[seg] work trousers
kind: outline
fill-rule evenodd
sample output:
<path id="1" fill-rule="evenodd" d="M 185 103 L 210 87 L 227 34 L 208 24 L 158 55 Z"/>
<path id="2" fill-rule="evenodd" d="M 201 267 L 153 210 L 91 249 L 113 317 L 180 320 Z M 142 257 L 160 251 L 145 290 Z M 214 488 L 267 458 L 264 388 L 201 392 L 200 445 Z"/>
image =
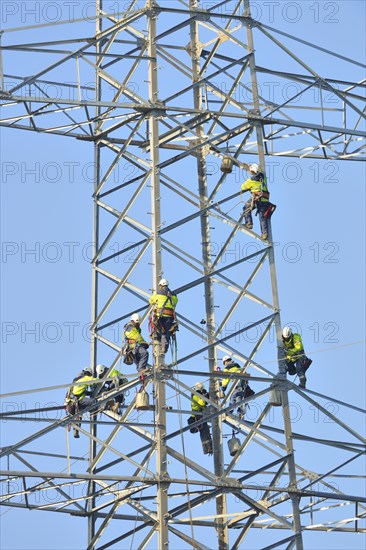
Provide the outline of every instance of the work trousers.
<path id="1" fill-rule="evenodd" d="M 245 216 L 244 218 L 245 224 L 253 225 L 252 210 L 257 207 L 260 224 L 262 234 L 268 234 L 268 220 L 264 217 L 264 213 L 267 209 L 269 203 L 259 200 L 255 203 L 251 198 L 246 201 L 243 209 Z"/>
<path id="2" fill-rule="evenodd" d="M 147 366 L 149 355 L 148 349 L 143 345 L 136 344 L 133 350 L 133 352 L 134 362 L 138 371 L 144 370 L 148 367 Z"/>

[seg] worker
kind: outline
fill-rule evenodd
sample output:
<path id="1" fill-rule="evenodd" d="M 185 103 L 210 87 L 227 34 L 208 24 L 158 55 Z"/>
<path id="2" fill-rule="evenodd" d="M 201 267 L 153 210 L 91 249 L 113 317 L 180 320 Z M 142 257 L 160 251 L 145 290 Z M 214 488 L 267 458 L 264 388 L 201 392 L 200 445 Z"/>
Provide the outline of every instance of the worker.
<path id="1" fill-rule="evenodd" d="M 95 378 L 90 374 L 87 374 L 75 380 L 76 384 L 71 386 L 68 391 L 65 400 L 66 409 L 69 414 L 73 415 L 80 412 L 80 416 L 75 419 L 76 427 L 74 429 L 74 437 L 79 439 L 79 430 L 76 428 L 80 426 L 82 417 L 82 413 L 86 408 L 95 403 L 95 398 L 90 397 L 94 392 L 96 388 L 96 384 L 99 382 L 99 378 Z"/>
<path id="2" fill-rule="evenodd" d="M 149 343 L 145 341 L 141 333 L 141 318 L 139 314 L 135 313 L 132 314 L 129 322 L 124 327 L 124 337 L 125 343 L 124 354 L 125 354 L 132 350 L 133 360 L 139 372 L 145 370 L 147 366 L 149 355 L 148 349 Z"/>
<path id="3" fill-rule="evenodd" d="M 93 369 L 89 367 L 86 367 L 81 371 L 74 377 L 73 382 L 75 382 L 79 379 L 85 376 L 93 376 Z"/>
<path id="4" fill-rule="evenodd" d="M 109 374 L 109 378 L 113 379 L 107 382 L 106 382 L 105 386 L 108 391 L 113 390 L 119 389 L 119 387 L 127 383 L 128 379 L 124 377 L 118 369 L 114 368 Z M 109 409 L 115 413 L 122 414 L 122 408 L 125 402 L 125 397 L 122 392 L 114 397 L 114 402 L 110 405 Z"/>
<path id="5" fill-rule="evenodd" d="M 160 354 L 163 355 L 167 353 L 169 347 L 171 336 L 173 336 L 178 329 L 178 325 L 176 319 L 175 309 L 178 301 L 176 294 L 169 289 L 169 282 L 165 279 L 160 279 L 158 286 L 158 291 L 150 297 L 149 302 L 153 309 L 150 320 L 152 327 L 152 334 L 157 338 L 160 343 Z"/>
<path id="6" fill-rule="evenodd" d="M 265 215 L 269 205 L 269 193 L 267 187 L 266 179 L 258 164 L 254 163 L 248 166 L 250 177 L 242 184 L 241 188 L 243 192 L 250 191 L 252 196 L 246 202 L 243 209 L 244 213 L 245 228 L 252 229 L 253 227 L 252 210 L 257 209 L 262 233 L 261 237 L 264 241 L 268 239 L 268 219 Z"/>
<path id="7" fill-rule="evenodd" d="M 313 361 L 306 357 L 301 337 L 299 333 L 293 333 L 291 328 L 288 326 L 284 326 L 282 333 L 282 337 L 283 347 L 286 354 L 286 370 L 291 375 L 297 374 L 299 377 L 299 386 L 305 389 L 307 380 L 305 374 L 305 373 Z"/>
<path id="8" fill-rule="evenodd" d="M 191 409 L 193 413 L 189 420 L 188 419 L 188 424 L 191 424 L 196 421 L 202 419 L 202 412 L 207 408 L 207 402 L 200 396 L 205 396 L 208 400 L 209 395 L 204 387 L 202 383 L 199 382 L 194 385 L 193 389 L 195 393 L 191 393 Z M 199 431 L 203 450 L 203 454 L 212 454 L 213 450 L 212 445 L 212 440 L 209 427 L 207 422 L 203 422 L 197 426 L 191 429 L 192 433 Z"/>
<path id="9" fill-rule="evenodd" d="M 237 402 L 249 397 L 255 393 L 250 387 L 247 381 L 243 379 L 239 380 L 237 378 L 235 388 L 232 393 L 230 401 L 230 405 L 235 406 Z M 232 358 L 228 355 L 225 355 L 222 360 L 224 365 L 223 373 L 244 373 L 238 363 L 234 362 Z M 237 413 L 240 418 L 244 418 L 247 408 L 247 404 L 242 404 L 237 407 Z M 221 387 L 222 395 L 224 396 L 229 383 L 232 378 L 228 377 L 222 380 Z"/>

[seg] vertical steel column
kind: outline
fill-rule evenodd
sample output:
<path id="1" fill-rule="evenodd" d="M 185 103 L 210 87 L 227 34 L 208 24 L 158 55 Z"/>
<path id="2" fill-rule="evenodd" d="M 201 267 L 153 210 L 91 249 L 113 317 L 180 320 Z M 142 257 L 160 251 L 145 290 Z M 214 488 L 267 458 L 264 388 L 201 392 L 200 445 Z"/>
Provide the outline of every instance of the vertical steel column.
<path id="1" fill-rule="evenodd" d="M 160 181 L 159 164 L 160 160 L 159 149 L 159 127 L 157 118 L 159 113 L 158 88 L 156 36 L 156 20 L 158 12 L 155 0 L 147 0 L 148 38 L 149 70 L 149 101 L 152 107 L 149 117 L 149 136 L 151 156 L 151 201 L 152 223 L 152 253 L 153 275 L 153 288 L 157 289 L 159 280 L 162 275 L 162 263 L 160 231 L 161 227 Z M 168 518 L 168 497 L 169 477 L 167 468 L 166 433 L 166 386 L 160 370 L 164 364 L 163 357 L 160 353 L 158 340 L 154 339 L 154 383 L 156 412 L 155 417 L 156 423 L 155 438 L 158 483 L 157 494 L 158 510 L 157 508 L 158 523 L 159 549 L 164 550 L 168 547 L 169 543 L 167 522 Z"/>
<path id="2" fill-rule="evenodd" d="M 282 343 L 281 326 L 279 302 L 277 281 L 274 252 L 273 246 L 271 246 L 269 252 L 270 275 L 271 279 L 273 304 L 274 310 L 277 314 L 275 318 L 275 322 L 277 343 L 279 366 L 279 372 L 285 375 L 285 367 L 284 362 L 279 360 L 282 358 Z M 248 50 L 250 55 L 249 60 L 249 64 L 251 76 L 253 99 L 253 114 L 257 116 L 261 115 L 260 109 L 255 61 L 253 35 L 251 25 L 246 25 L 247 32 Z M 255 122 L 259 162 L 260 166 L 265 169 L 264 143 L 262 126 L 260 122 Z M 244 0 L 245 8 L 245 16 L 251 17 L 250 10 L 250 0 Z M 272 232 L 271 223 L 269 220 L 269 239 L 272 243 Z"/>
<path id="3" fill-rule="evenodd" d="M 98 284 L 97 261 L 96 259 L 99 246 L 99 208 L 97 204 L 97 196 L 94 196 L 93 223 L 92 254 L 92 288 L 91 311 L 91 323 L 93 328 L 91 332 L 91 349 L 90 365 L 93 369 L 95 376 L 95 369 L 97 361 L 97 343 L 95 322 L 98 314 Z M 90 546 L 91 542 L 95 535 L 95 531 L 96 517 L 94 511 L 96 502 L 94 497 L 88 498 L 87 509 L 89 513 L 88 518 L 88 545 Z M 91 437 L 89 442 L 90 452 L 89 456 L 90 474 L 94 474 L 94 469 L 92 465 L 95 459 L 97 450 L 95 438 L 97 435 L 97 428 L 96 424 L 90 423 L 90 429 Z M 94 192 L 98 188 L 100 180 L 100 147 L 97 140 L 94 145 Z M 102 20 L 99 16 L 102 10 L 102 4 L 103 0 L 96 0 L 96 38 L 102 32 Z M 97 68 L 96 73 L 96 100 L 101 101 L 101 81 Z M 94 495 L 96 486 L 94 481 L 90 481 L 88 485 L 88 495 Z M 100 42 L 96 42 L 96 49 L 97 57 L 101 50 Z M 98 117 L 100 113 L 100 107 L 95 107 L 95 116 Z"/>
<path id="4" fill-rule="evenodd" d="M 224 474 L 224 460 L 222 440 L 222 422 L 221 417 L 216 417 L 212 421 L 213 454 L 215 475 L 219 478 Z M 204 283 L 207 336 L 207 345 L 213 344 L 215 340 L 215 321 L 213 284 L 211 278 L 207 278 Z M 200 57 L 202 46 L 199 40 L 198 22 L 191 15 L 190 32 L 191 37 L 190 52 L 192 60 L 192 78 L 194 83 L 201 79 L 200 69 L 201 71 Z M 197 161 L 198 184 L 201 209 L 207 208 L 208 192 L 206 162 L 206 151 L 202 148 L 198 148 L 196 153 Z M 209 216 L 206 212 L 200 215 L 202 248 L 202 255 L 204 267 L 204 275 L 209 274 L 212 268 Z M 219 550 L 228 550 L 228 531 L 222 518 L 226 513 L 226 494 L 216 497 L 216 512 L 220 516 L 217 522 L 218 546 Z M 218 404 L 218 380 L 211 377 L 209 391 L 210 399 Z M 217 364 L 216 347 L 208 349 L 209 372 L 213 373 Z M 193 89 L 194 99 L 194 108 L 202 111 L 201 87 L 197 86 Z M 196 129 L 197 143 L 204 141 L 204 127 L 200 124 Z M 199 0 L 190 0 L 190 10 L 198 9 Z"/>
<path id="5" fill-rule="evenodd" d="M 276 313 L 275 321 L 279 372 L 278 376 L 279 380 L 284 380 L 286 376 L 285 364 L 283 360 L 281 325 L 278 291 L 275 263 L 274 249 L 271 245 L 269 253 L 270 274 L 271 278 L 273 306 Z M 281 385 L 282 408 L 287 451 L 289 455 L 288 462 L 290 489 L 297 490 L 297 484 L 292 433 L 287 384 Z M 251 26 L 247 24 L 247 36 L 249 53 L 250 53 L 249 63 L 251 75 L 253 99 L 253 113 L 257 116 L 261 116 L 258 89 L 255 60 L 253 35 Z M 291 497 L 293 513 L 293 529 L 297 535 L 296 540 L 296 546 L 297 550 L 303 550 L 303 545 L 299 504 L 299 497 L 291 492 Z M 259 121 L 256 126 L 257 145 L 258 149 L 259 163 L 261 167 L 265 168 L 264 147 L 264 143 L 262 126 Z M 244 0 L 245 8 L 245 15 L 251 18 L 250 7 L 250 0 Z M 269 241 L 273 243 L 271 223 L 269 223 Z"/>

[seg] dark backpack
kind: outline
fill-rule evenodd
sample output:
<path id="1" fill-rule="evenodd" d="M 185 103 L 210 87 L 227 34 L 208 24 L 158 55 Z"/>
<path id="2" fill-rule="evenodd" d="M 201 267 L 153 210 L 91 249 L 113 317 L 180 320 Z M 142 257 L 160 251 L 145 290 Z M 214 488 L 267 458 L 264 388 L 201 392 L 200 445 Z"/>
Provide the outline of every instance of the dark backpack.
<path id="1" fill-rule="evenodd" d="M 249 397 L 255 394 L 255 390 L 254 392 L 250 387 L 248 383 L 245 388 L 244 393 L 245 398 Z"/>
<path id="2" fill-rule="evenodd" d="M 122 353 L 123 353 L 123 360 L 124 364 L 128 365 L 132 365 L 134 363 L 134 359 L 133 350 L 128 345 L 126 346 L 125 346 Z"/>
<path id="3" fill-rule="evenodd" d="M 187 421 L 187 424 L 190 425 L 196 422 L 196 418 L 194 416 L 190 416 Z M 195 433 L 199 432 L 199 428 L 198 426 L 194 426 L 196 427 L 190 428 L 190 433 Z"/>

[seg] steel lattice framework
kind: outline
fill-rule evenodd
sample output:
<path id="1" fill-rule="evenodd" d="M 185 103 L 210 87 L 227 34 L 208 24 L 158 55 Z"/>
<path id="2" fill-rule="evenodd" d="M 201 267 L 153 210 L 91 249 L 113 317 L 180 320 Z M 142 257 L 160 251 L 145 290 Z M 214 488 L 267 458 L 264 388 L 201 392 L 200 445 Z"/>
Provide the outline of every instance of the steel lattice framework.
<path id="1" fill-rule="evenodd" d="M 176 364 L 166 365 L 154 349 L 152 373 L 146 377 L 146 386 L 155 400 L 151 409 L 136 417 L 133 398 L 121 417 L 109 411 L 85 421 L 80 431 L 90 442 L 87 471 L 82 457 L 71 457 L 64 449 L 64 437 L 51 453 L 47 445 L 49 434 L 69 424 L 70 418 L 55 421 L 1 451 L 0 457 L 10 457 L 12 467 L 2 469 L 2 505 L 70 514 L 88 519 L 88 549 L 127 546 L 137 548 L 210 548 L 209 537 L 216 536 L 218 549 L 243 549 L 245 537 L 255 529 L 258 536 L 273 529 L 273 543 L 265 547 L 303 548 L 302 530 L 364 532 L 365 504 L 347 469 L 365 453 L 365 440 L 356 429 L 362 409 L 342 402 L 355 419 L 351 426 L 330 412 L 323 402 L 341 402 L 309 390 L 303 391 L 287 380 L 281 349 L 281 323 L 271 231 L 268 244 L 229 213 L 238 201 L 239 192 L 228 193 L 227 182 L 251 157 L 265 167 L 266 156 L 364 161 L 365 80 L 350 82 L 321 77 L 277 37 L 296 43 L 295 38 L 251 19 L 249 0 L 213 2 L 207 7 L 194 0 L 174 2 L 147 0 L 143 7 L 133 0 L 124 13 L 105 13 L 102 0 L 96 0 L 96 34 L 83 36 L 85 20 L 74 20 L 63 27 L 63 38 L 57 39 L 56 26 L 44 25 L 56 33 L 54 40 L 8 44 L 7 39 L 20 29 L 5 29 L 1 40 L 1 127 L 46 133 L 91 142 L 94 147 L 95 178 L 91 364 L 107 363 L 111 370 L 120 362 L 121 347 L 103 334 L 103 329 L 126 322 L 135 310 L 148 318 L 148 298 L 162 275 L 169 277 L 172 263 L 185 283 L 175 289 L 179 297 L 180 351 Z M 229 353 L 244 364 L 243 374 L 233 375 L 233 380 L 250 376 L 258 392 L 244 402 L 265 403 L 254 421 L 240 420 L 231 413 L 228 402 L 232 389 L 221 404 L 218 398 L 218 354 Z M 213 458 L 197 462 L 186 422 L 193 382 L 210 379 L 210 414 L 214 447 Z M 293 431 L 288 394 L 294 394 L 333 421 L 328 437 L 318 438 L 304 430 Z M 253 32 L 288 61 L 289 72 L 257 65 L 253 41 Z M 279 105 L 269 98 L 263 84 L 268 75 L 280 82 L 295 83 L 295 93 Z M 319 473 L 310 467 L 307 458 L 318 448 L 339 452 L 340 462 L 323 461 Z M 33 76 L 8 74 L 8 66 L 20 55 L 34 58 Z M 229 458 L 222 442 L 225 429 L 242 435 L 241 451 Z M 229 155 L 234 163 L 234 174 L 216 173 L 208 179 L 209 167 Z M 254 245 L 247 254 L 228 262 L 228 253 L 234 240 Z M 129 165 L 132 177 L 116 185 L 111 175 L 121 161 Z M 260 336 L 244 352 L 237 339 L 255 329 Z M 321 99 L 331 92 L 341 101 L 341 107 L 329 109 Z M 111 239 L 130 243 L 111 255 L 106 252 Z M 267 353 L 278 354 L 278 365 L 268 367 L 259 357 Z M 361 64 L 320 48 L 323 52 L 359 70 Z M 132 373 L 122 391 L 141 387 L 137 375 Z M 114 261 L 138 249 L 133 262 L 125 264 Z M 51 504 L 41 497 L 51 489 L 58 498 Z M 192 319 L 190 304 L 196 304 L 197 312 Z M 47 93 L 51 85 L 60 92 L 54 95 Z M 33 410 L 25 411 L 31 422 Z M 108 399 L 99 394 L 101 405 Z M 295 456 L 293 441 L 300 450 Z"/>

